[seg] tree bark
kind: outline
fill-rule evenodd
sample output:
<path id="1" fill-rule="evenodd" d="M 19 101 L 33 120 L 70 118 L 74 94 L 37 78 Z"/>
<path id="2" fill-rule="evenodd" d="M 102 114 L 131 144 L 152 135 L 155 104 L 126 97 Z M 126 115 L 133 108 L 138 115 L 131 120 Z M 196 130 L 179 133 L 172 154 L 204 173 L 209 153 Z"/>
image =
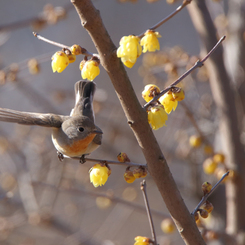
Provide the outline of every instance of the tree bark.
<path id="1" fill-rule="evenodd" d="M 202 238 L 194 220 L 187 208 L 181 196 L 164 157 L 153 133 L 149 125 L 146 112 L 139 103 L 130 81 L 121 61 L 116 57 L 116 47 L 112 41 L 103 24 L 98 10 L 96 10 L 90 0 L 72 0 L 73 3 L 81 20 L 83 27 L 87 30 L 91 37 L 100 56 L 101 62 L 102 65 L 107 72 L 112 82 L 129 124 L 141 148 L 147 162 L 149 171 L 154 180 L 165 203 L 185 243 L 194 245 L 198 244 L 200 245 L 205 244 Z"/>

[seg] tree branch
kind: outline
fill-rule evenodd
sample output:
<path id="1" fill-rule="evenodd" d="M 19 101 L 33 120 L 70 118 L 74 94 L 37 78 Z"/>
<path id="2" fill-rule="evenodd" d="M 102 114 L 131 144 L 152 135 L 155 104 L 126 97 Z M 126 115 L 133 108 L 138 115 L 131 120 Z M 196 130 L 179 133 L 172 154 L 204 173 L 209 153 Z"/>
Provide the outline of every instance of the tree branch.
<path id="1" fill-rule="evenodd" d="M 127 119 L 140 146 L 147 162 L 149 171 L 154 180 L 169 211 L 172 216 L 181 235 L 186 244 L 205 244 L 202 238 L 194 220 L 191 216 L 181 196 L 164 157 L 147 120 L 147 113 L 141 106 L 137 98 L 127 74 L 120 60 L 116 55 L 116 47 L 112 41 L 103 24 L 98 10 L 95 9 L 90 0 L 72 0 L 73 3 L 81 20 L 82 25 L 89 33 L 101 58 L 101 63 L 107 72 L 112 82 Z"/>

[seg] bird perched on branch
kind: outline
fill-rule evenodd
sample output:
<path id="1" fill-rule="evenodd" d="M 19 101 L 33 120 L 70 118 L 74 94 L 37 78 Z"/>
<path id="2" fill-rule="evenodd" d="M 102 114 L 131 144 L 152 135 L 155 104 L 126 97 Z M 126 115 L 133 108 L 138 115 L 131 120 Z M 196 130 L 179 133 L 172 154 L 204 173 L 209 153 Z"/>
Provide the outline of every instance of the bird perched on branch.
<path id="1" fill-rule="evenodd" d="M 82 161 L 84 161 L 84 155 L 89 154 L 95 150 L 101 145 L 102 135 L 102 130 L 94 124 L 93 97 L 95 92 L 96 86 L 95 82 L 79 81 L 75 84 L 75 105 L 70 114 L 70 116 L 66 116 L 53 114 L 34 113 L 11 110 L 11 109 L 0 108 L 0 121 L 10 122 L 27 125 L 35 125 L 52 128 L 52 140 L 58 154 L 59 159 L 62 160 L 64 156 L 71 157 L 81 157 Z"/>

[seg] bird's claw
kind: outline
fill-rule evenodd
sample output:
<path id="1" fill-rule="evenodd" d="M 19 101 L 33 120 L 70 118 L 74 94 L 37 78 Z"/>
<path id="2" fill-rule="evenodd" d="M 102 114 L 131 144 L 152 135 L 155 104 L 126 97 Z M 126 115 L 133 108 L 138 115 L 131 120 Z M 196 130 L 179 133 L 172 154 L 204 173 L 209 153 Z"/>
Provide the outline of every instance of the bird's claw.
<path id="1" fill-rule="evenodd" d="M 57 152 L 57 156 L 60 162 L 61 160 L 61 163 L 64 159 L 64 155 L 58 151 Z"/>
<path id="2" fill-rule="evenodd" d="M 85 154 L 81 156 L 80 159 L 80 163 L 83 164 L 87 161 L 86 160 L 85 158 L 86 154 Z"/>

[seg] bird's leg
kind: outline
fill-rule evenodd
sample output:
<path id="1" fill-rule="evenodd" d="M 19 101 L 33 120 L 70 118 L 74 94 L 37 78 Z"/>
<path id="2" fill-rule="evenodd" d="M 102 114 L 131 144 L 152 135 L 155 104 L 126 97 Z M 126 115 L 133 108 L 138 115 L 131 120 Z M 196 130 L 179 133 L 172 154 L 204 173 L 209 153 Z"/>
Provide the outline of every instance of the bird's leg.
<path id="1" fill-rule="evenodd" d="M 85 156 L 89 154 L 83 154 L 80 158 L 80 163 L 83 164 L 86 162 Z"/>
<path id="2" fill-rule="evenodd" d="M 61 160 L 61 163 L 64 159 L 64 156 L 61 152 L 57 151 L 57 155 L 60 162 Z"/>

